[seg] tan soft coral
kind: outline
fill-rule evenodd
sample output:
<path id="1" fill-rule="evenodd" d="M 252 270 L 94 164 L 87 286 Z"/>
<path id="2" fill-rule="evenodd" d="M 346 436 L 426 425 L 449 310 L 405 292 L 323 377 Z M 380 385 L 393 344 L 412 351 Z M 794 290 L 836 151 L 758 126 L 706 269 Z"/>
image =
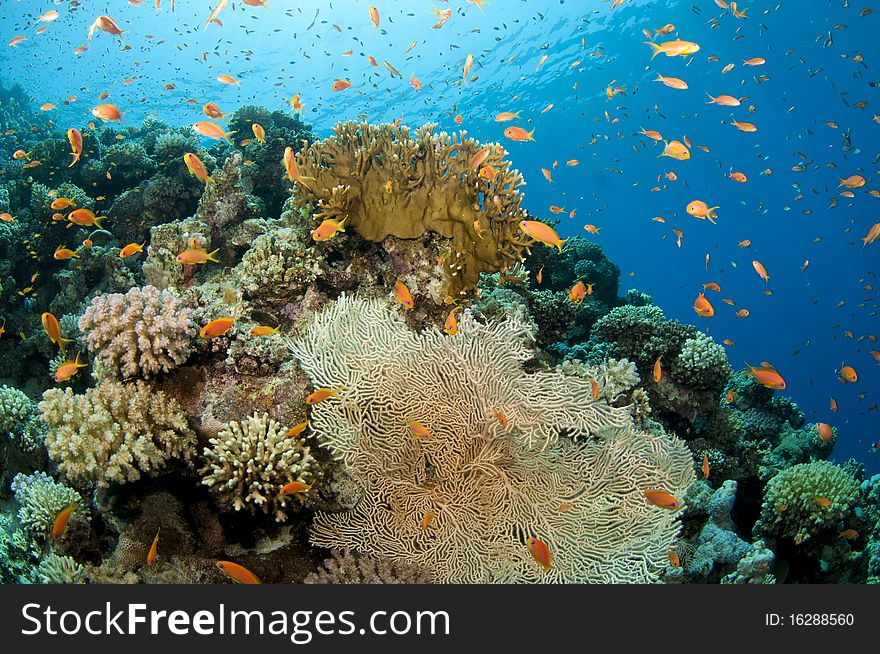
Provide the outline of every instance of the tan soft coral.
<path id="1" fill-rule="evenodd" d="M 523 178 L 504 157 L 506 153 L 500 145 L 483 145 L 460 134 L 435 133 L 435 125 L 427 124 L 412 133 L 405 127 L 386 124 L 377 126 L 364 123 L 346 122 L 335 126 L 333 136 L 307 147 L 296 156 L 302 179 L 297 182 L 294 193 L 295 205 L 315 207 L 315 220 L 348 217 L 346 224 L 367 241 L 380 242 L 389 236 L 405 239 L 419 238 L 427 232 L 434 232 L 450 240 L 449 248 L 441 260 L 445 275 L 445 294 L 453 297 L 466 294 L 474 288 L 481 273 L 505 272 L 522 259 L 522 252 L 529 242 L 519 231 L 518 224 L 527 214 L 521 207 Z M 472 160 L 482 148 L 488 148 L 488 156 L 482 164 L 473 167 Z"/>

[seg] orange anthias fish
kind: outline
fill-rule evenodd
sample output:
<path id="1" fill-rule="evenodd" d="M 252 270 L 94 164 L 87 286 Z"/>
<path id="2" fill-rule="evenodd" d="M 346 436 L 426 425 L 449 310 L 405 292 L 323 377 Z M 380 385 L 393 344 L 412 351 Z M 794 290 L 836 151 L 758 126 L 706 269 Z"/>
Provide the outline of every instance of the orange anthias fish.
<path id="1" fill-rule="evenodd" d="M 53 379 L 56 383 L 60 383 L 68 381 L 77 373 L 79 368 L 85 367 L 89 364 L 79 363 L 79 358 L 80 354 L 79 351 L 73 361 L 68 360 L 60 364 L 56 369 Z"/>
<path id="2" fill-rule="evenodd" d="M 124 31 L 120 29 L 118 25 L 113 18 L 107 15 L 100 15 L 89 27 L 87 40 L 90 42 L 96 30 L 99 29 L 104 32 L 121 38 Z"/>
<path id="3" fill-rule="evenodd" d="M 348 217 L 348 214 L 340 221 L 330 218 L 325 219 L 320 225 L 311 232 L 312 239 L 317 242 L 323 242 L 329 240 L 334 237 L 340 232 L 346 232 L 343 226 Z"/>
<path id="4" fill-rule="evenodd" d="M 652 51 L 652 55 L 651 59 L 662 53 L 668 57 L 681 56 L 687 56 L 695 53 L 700 50 L 700 46 L 695 43 L 676 39 L 674 40 L 659 44 L 650 41 L 645 43 L 651 47 Z"/>
<path id="5" fill-rule="evenodd" d="M 322 388 L 316 390 L 305 399 L 306 404 L 311 405 L 315 405 L 331 397 L 339 397 L 339 392 L 344 389 L 341 387 L 334 389 Z"/>
<path id="6" fill-rule="evenodd" d="M 67 129 L 67 135 L 71 148 L 71 153 L 73 160 L 68 167 L 71 167 L 78 162 L 82 154 L 83 148 L 83 140 L 82 135 L 79 130 L 75 128 Z"/>
<path id="7" fill-rule="evenodd" d="M 68 526 L 72 513 L 77 507 L 75 503 L 70 503 L 58 513 L 53 523 L 51 534 L 54 539 L 58 539 L 64 536 Z"/>
<path id="8" fill-rule="evenodd" d="M 839 380 L 844 383 L 853 383 L 857 382 L 859 378 L 857 372 L 852 366 L 842 364 L 840 370 L 836 371 L 839 375 Z"/>
<path id="9" fill-rule="evenodd" d="M 555 230 L 550 226 L 538 221 L 523 220 L 519 222 L 519 227 L 527 236 L 548 246 L 557 248 L 561 253 L 563 245 L 568 239 L 560 239 Z"/>
<path id="10" fill-rule="evenodd" d="M 265 133 L 264 129 L 261 125 L 257 123 L 253 123 L 251 127 L 252 127 L 252 131 L 255 137 L 260 144 L 265 144 Z"/>
<path id="11" fill-rule="evenodd" d="M 647 500 L 653 505 L 662 508 L 672 510 L 678 509 L 680 505 L 679 501 L 673 496 L 667 492 L 660 490 L 646 490 L 643 493 Z"/>
<path id="12" fill-rule="evenodd" d="M 407 286 L 399 279 L 396 282 L 394 291 L 397 301 L 407 309 L 412 309 L 414 306 L 414 300 Z"/>
<path id="13" fill-rule="evenodd" d="M 186 166 L 190 173 L 194 175 L 198 180 L 204 183 L 207 188 L 209 182 L 214 182 L 213 178 L 209 176 L 203 163 L 195 153 L 186 152 L 183 157 Z"/>
<path id="14" fill-rule="evenodd" d="M 197 133 L 208 138 L 217 139 L 224 139 L 227 143 L 232 144 L 229 138 L 230 135 L 235 133 L 234 131 L 226 132 L 218 125 L 216 123 L 209 121 L 201 121 L 193 124 L 192 127 Z"/>
<path id="15" fill-rule="evenodd" d="M 378 29 L 380 22 L 380 17 L 378 9 L 374 6 L 369 6 L 369 15 L 372 22 L 374 26 L 374 30 Z"/>
<path id="16" fill-rule="evenodd" d="M 501 123 L 520 118 L 520 112 L 501 112 L 494 117 L 495 122 Z"/>
<path id="17" fill-rule="evenodd" d="M 54 210 L 62 210 L 70 207 L 74 205 L 74 201 L 68 198 L 62 198 L 57 198 L 51 202 L 50 208 Z"/>
<path id="18" fill-rule="evenodd" d="M 762 263 L 756 260 L 752 261 L 753 267 L 758 275 L 767 283 L 769 281 L 770 277 L 766 269 Z"/>
<path id="19" fill-rule="evenodd" d="M 711 100 L 706 104 L 717 104 L 723 106 L 732 107 L 736 107 L 742 105 L 739 99 L 729 95 L 720 95 L 716 97 L 711 96 L 711 94 L 707 94 Z"/>
<path id="20" fill-rule="evenodd" d="M 264 325 L 257 326 L 253 327 L 249 333 L 250 336 L 255 337 L 260 337 L 278 334 L 280 330 L 280 324 L 274 328 Z"/>
<path id="21" fill-rule="evenodd" d="M 229 112 L 225 113 L 221 111 L 216 103 L 212 102 L 207 102 L 209 103 L 204 104 L 202 108 L 204 114 L 210 118 L 215 119 L 220 119 L 226 121 L 225 117 Z"/>
<path id="22" fill-rule="evenodd" d="M 823 422 L 816 423 L 817 428 L 817 432 L 820 439 L 824 442 L 829 442 L 833 437 L 833 431 L 832 427 L 828 424 Z"/>
<path id="23" fill-rule="evenodd" d="M 855 189 L 860 188 L 866 184 L 865 178 L 860 175 L 853 175 L 847 178 L 840 178 L 840 183 L 838 186 L 838 188 L 842 186 L 851 189 Z"/>
<path id="24" fill-rule="evenodd" d="M 684 144 L 676 140 L 669 141 L 664 141 L 665 145 L 663 152 L 658 157 L 668 157 L 682 161 L 690 159 L 690 151 Z"/>
<path id="25" fill-rule="evenodd" d="M 771 366 L 752 367 L 748 362 L 745 362 L 749 370 L 746 374 L 752 376 L 762 385 L 773 390 L 786 390 L 786 382 L 778 372 Z"/>
<path id="26" fill-rule="evenodd" d="M 201 328 L 199 334 L 202 339 L 208 339 L 221 336 L 227 333 L 234 326 L 234 318 L 227 316 L 225 317 L 221 317 L 211 321 Z"/>
<path id="27" fill-rule="evenodd" d="M 449 335 L 454 335 L 458 333 L 459 327 L 455 312 L 460 310 L 462 307 L 454 307 L 449 313 L 444 323 L 443 331 Z"/>
<path id="28" fill-rule="evenodd" d="M 714 317 L 714 308 L 711 304 L 705 297 L 703 293 L 700 292 L 694 303 L 694 309 L 696 313 L 702 317 Z"/>
<path id="29" fill-rule="evenodd" d="M 214 255 L 219 252 L 219 248 L 211 252 L 207 252 L 204 248 L 198 247 L 189 247 L 188 249 L 180 253 L 176 257 L 176 261 L 184 265 L 204 264 L 209 261 L 218 262 Z"/>
<path id="30" fill-rule="evenodd" d="M 666 77 L 658 73 L 658 77 L 653 81 L 662 83 L 666 86 L 678 90 L 686 90 L 689 88 L 687 83 L 683 80 L 678 78 L 672 77 Z"/>
<path id="31" fill-rule="evenodd" d="M 203 31 L 207 29 L 208 25 L 212 23 L 219 24 L 218 16 L 228 3 L 228 0 L 219 0 L 218 4 L 214 8 L 210 14 L 203 27 Z"/>
<path id="32" fill-rule="evenodd" d="M 297 481 L 290 482 L 281 487 L 279 491 L 279 495 L 285 495 L 306 492 L 311 489 L 314 484 L 307 484 Z"/>
<path id="33" fill-rule="evenodd" d="M 703 219 L 707 220 L 713 224 L 716 224 L 717 213 L 714 211 L 721 207 L 717 206 L 709 207 L 706 202 L 700 200 L 696 200 L 689 203 L 686 208 L 688 214 L 699 219 Z"/>
<path id="34" fill-rule="evenodd" d="M 540 565 L 541 565 L 545 572 L 551 570 L 551 555 L 548 546 L 541 540 L 535 537 L 531 537 L 527 539 L 527 544 L 530 552 L 534 560 Z"/>
<path id="35" fill-rule="evenodd" d="M 216 567 L 226 574 L 236 582 L 243 584 L 262 584 L 260 580 L 254 573 L 240 565 L 230 561 L 216 561 Z M 225 0 L 222 1 L 225 5 Z"/>
<path id="36" fill-rule="evenodd" d="M 820 507 L 824 509 L 830 508 L 832 504 L 830 500 L 827 497 L 819 496 L 813 498 L 813 502 Z"/>
<path id="37" fill-rule="evenodd" d="M 427 427 L 418 421 L 412 420 L 406 423 L 406 425 L 413 437 L 421 441 L 429 441 L 432 437 L 432 433 Z"/>
<path id="38" fill-rule="evenodd" d="M 513 126 L 505 129 L 504 132 L 505 137 L 514 141 L 535 141 L 533 136 L 535 131 L 534 129 L 530 132 L 520 127 Z"/>
<path id="39" fill-rule="evenodd" d="M 308 427 L 310 421 L 306 420 L 290 428 L 285 434 L 285 438 L 294 438 L 298 436 L 304 432 Z"/>
<path id="40" fill-rule="evenodd" d="M 119 255 L 120 258 L 127 258 L 137 253 L 142 253 L 145 242 L 140 244 L 135 243 L 131 243 L 125 246 L 120 250 Z"/>
<path id="41" fill-rule="evenodd" d="M 337 92 L 345 90 L 351 87 L 352 83 L 348 80 L 338 79 L 331 85 L 331 89 Z"/>
<path id="42" fill-rule="evenodd" d="M 159 538 L 160 528 L 157 528 L 156 534 L 149 549 L 146 560 L 146 565 L 151 568 L 156 562 L 158 558 L 158 544 Z"/>
<path id="43" fill-rule="evenodd" d="M 653 368 L 652 375 L 655 383 L 659 383 L 662 378 L 662 374 L 661 358 L 663 357 L 658 357 L 655 362 Z"/>
<path id="44" fill-rule="evenodd" d="M 122 113 L 114 104 L 103 104 L 95 107 L 91 110 L 92 115 L 105 122 L 122 121 Z"/>
<path id="45" fill-rule="evenodd" d="M 56 260 L 67 260 L 73 258 L 79 258 L 77 252 L 62 246 L 60 246 L 53 252 L 53 258 Z"/>
<path id="46" fill-rule="evenodd" d="M 708 479 L 710 473 L 710 469 L 708 457 L 707 453 L 704 453 L 704 456 L 701 468 L 704 476 L 704 479 Z"/>
<path id="47" fill-rule="evenodd" d="M 44 312 L 41 316 L 41 321 L 45 332 L 49 337 L 51 342 L 59 347 L 62 353 L 64 352 L 64 344 L 73 342 L 73 339 L 65 339 L 61 336 L 60 325 L 56 317 L 51 312 Z"/>
<path id="48" fill-rule="evenodd" d="M 583 282 L 579 281 L 570 289 L 569 294 L 569 301 L 577 305 L 581 304 L 587 295 L 586 291 L 586 287 Z"/>

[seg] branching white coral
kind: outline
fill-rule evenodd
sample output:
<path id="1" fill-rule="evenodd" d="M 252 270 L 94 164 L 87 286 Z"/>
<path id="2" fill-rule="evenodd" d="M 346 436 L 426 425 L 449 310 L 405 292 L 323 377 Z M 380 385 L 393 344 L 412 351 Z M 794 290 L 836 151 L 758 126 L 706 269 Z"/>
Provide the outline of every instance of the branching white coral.
<path id="1" fill-rule="evenodd" d="M 88 349 L 97 355 L 106 368 L 122 379 L 140 377 L 147 378 L 175 368 L 185 362 L 191 351 L 192 324 L 187 310 L 176 297 L 166 291 L 160 291 L 152 286 L 131 288 L 126 294 L 115 293 L 95 297 L 78 323 Z"/>
<path id="2" fill-rule="evenodd" d="M 163 472 L 172 459 L 189 460 L 195 453 L 195 434 L 189 427 L 184 413 L 176 401 L 141 381 L 128 384 L 106 380 L 96 388 L 88 389 L 84 395 L 75 395 L 71 388 L 46 390 L 39 405 L 42 420 L 49 426 L 46 443 L 50 458 L 58 463 L 59 470 L 73 481 L 97 481 L 102 487 L 112 482 L 122 483 L 138 480 L 142 474 L 153 475 Z"/>
<path id="3" fill-rule="evenodd" d="M 88 514 L 85 510 L 82 498 L 78 492 L 61 483 L 56 482 L 49 476 L 41 471 L 30 475 L 19 473 L 13 478 L 11 489 L 19 506 L 18 517 L 21 524 L 33 538 L 47 537 L 59 512 L 71 504 L 75 504 L 78 508 L 74 513 L 77 519 L 88 520 Z"/>
<path id="4" fill-rule="evenodd" d="M 380 557 L 397 558 L 423 566 L 440 582 L 646 582 L 656 578 L 679 531 L 676 513 L 651 506 L 642 491 L 659 487 L 680 497 L 693 478 L 691 457 L 681 440 L 633 432 L 627 411 L 592 399 L 590 382 L 557 371 L 527 374 L 521 364 L 530 357 L 528 328 L 517 319 L 486 325 L 477 323 L 467 312 L 461 316 L 458 334 L 450 337 L 434 330 L 415 335 L 383 301 L 343 298 L 317 316 L 305 336 L 290 346 L 316 387 L 343 387 L 340 399 L 329 399 L 315 406 L 310 419 L 313 430 L 340 457 L 366 492 L 353 510 L 345 513 L 317 513 L 311 541 L 320 546 L 355 549 Z M 547 573 L 532 560 L 525 541 L 536 536 L 549 546 L 554 563 Z M 428 439 L 414 439 L 406 423 L 417 420 L 430 431 Z"/>
<path id="5" fill-rule="evenodd" d="M 201 482 L 237 511 L 247 507 L 252 513 L 259 507 L 265 514 L 272 510 L 278 523 L 287 520 L 285 509 L 298 496 L 293 494 L 278 495 L 284 484 L 296 481 L 307 484 L 315 480 L 314 459 L 301 438 L 288 438 L 284 427 L 264 414 L 255 414 L 241 422 L 231 421 L 215 438 L 209 439 L 210 447 L 205 448 L 203 453 L 209 464 L 200 471 L 205 476 Z"/>

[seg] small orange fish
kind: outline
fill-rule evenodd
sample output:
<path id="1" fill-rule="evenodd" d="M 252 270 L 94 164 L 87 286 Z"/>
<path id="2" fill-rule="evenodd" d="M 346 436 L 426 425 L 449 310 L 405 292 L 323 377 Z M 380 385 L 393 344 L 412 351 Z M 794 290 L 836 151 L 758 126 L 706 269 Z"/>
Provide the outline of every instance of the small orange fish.
<path id="1" fill-rule="evenodd" d="M 568 240 L 560 239 L 555 230 L 550 226 L 538 221 L 524 220 L 519 222 L 519 227 L 527 236 L 548 246 L 556 246 L 561 253 L 563 244 Z"/>
<path id="2" fill-rule="evenodd" d="M 829 403 L 829 407 L 831 411 L 836 413 L 838 410 L 838 404 L 835 398 L 831 397 Z"/>
<path id="3" fill-rule="evenodd" d="M 67 530 L 70 519 L 73 512 L 77 507 L 75 503 L 71 503 L 58 513 L 53 523 L 51 534 L 54 539 L 62 538 Z"/>
<path id="4" fill-rule="evenodd" d="M 677 568 L 681 567 L 681 562 L 678 553 L 670 549 L 667 553 L 667 557 L 670 563 L 673 567 Z"/>
<path id="5" fill-rule="evenodd" d="M 766 269 L 762 263 L 756 260 L 752 261 L 753 267 L 758 275 L 767 283 L 769 281 L 770 277 Z"/>
<path id="6" fill-rule="evenodd" d="M 700 292 L 694 303 L 694 309 L 697 314 L 702 317 L 714 317 L 714 308 L 711 304 L 705 297 L 703 293 Z"/>
<path id="7" fill-rule="evenodd" d="M 653 505 L 662 508 L 672 510 L 678 509 L 680 505 L 679 501 L 673 496 L 667 492 L 660 490 L 646 490 L 643 493 L 647 500 Z"/>
<path id="8" fill-rule="evenodd" d="M 407 286 L 399 279 L 396 282 L 394 291 L 397 301 L 406 308 L 410 309 L 414 308 L 414 300 Z"/>
<path id="9" fill-rule="evenodd" d="M 857 382 L 859 378 L 857 373 L 853 367 L 842 363 L 840 370 L 836 371 L 839 375 L 839 380 L 844 383 L 853 383 Z"/>
<path id="10" fill-rule="evenodd" d="M 307 484 L 297 481 L 296 481 L 285 484 L 279 491 L 279 495 L 284 495 L 305 492 L 312 488 L 313 484 Z"/>
<path id="11" fill-rule="evenodd" d="M 419 422 L 414 420 L 407 422 L 407 426 L 413 437 L 421 441 L 427 441 L 431 439 L 432 435 L 429 429 Z"/>
<path id="12" fill-rule="evenodd" d="M 816 423 L 819 438 L 824 442 L 829 442 L 833 437 L 833 431 L 832 427 L 828 424 L 823 422 Z"/>
<path id="13" fill-rule="evenodd" d="M 261 584 L 260 579 L 252 572 L 240 565 L 229 561 L 217 561 L 215 566 L 235 581 L 242 584 Z"/>
<path id="14" fill-rule="evenodd" d="M 252 127 L 252 131 L 255 137 L 260 144 L 265 144 L 265 133 L 264 129 L 261 125 L 257 123 L 253 123 L 251 127 Z"/>
<path id="15" fill-rule="evenodd" d="M 582 303 L 586 296 L 586 287 L 583 282 L 579 281 L 570 289 L 569 294 L 569 301 L 577 305 Z"/>
<path id="16" fill-rule="evenodd" d="M 857 531 L 851 528 L 842 531 L 838 534 L 838 538 L 842 538 L 848 540 L 853 540 L 857 539 L 859 535 Z"/>
<path id="17" fill-rule="evenodd" d="M 744 173 L 735 171 L 730 173 L 729 177 L 734 181 L 741 183 L 747 183 L 747 177 Z"/>
<path id="18" fill-rule="evenodd" d="M 300 435 L 307 429 L 309 424 L 308 420 L 306 420 L 291 427 L 285 434 L 285 438 L 294 438 Z"/>
<path id="19" fill-rule="evenodd" d="M 667 157 L 682 161 L 690 159 L 690 151 L 687 146 L 676 140 L 665 142 L 664 151 L 657 157 Z"/>
<path id="20" fill-rule="evenodd" d="M 592 399 L 597 400 L 599 396 L 599 386 L 595 379 L 590 379 L 590 382 L 592 390 Z"/>
<path id="21" fill-rule="evenodd" d="M 504 136 L 513 141 L 535 141 L 534 136 L 535 131 L 534 129 L 530 132 L 520 127 L 513 126 L 505 129 L 504 132 Z"/>
<path id="22" fill-rule="evenodd" d="M 702 474 L 703 472 L 704 479 L 708 479 L 710 472 L 710 467 L 707 453 L 704 453 L 704 456 L 701 468 Z"/>
<path id="23" fill-rule="evenodd" d="M 662 377 L 661 357 L 658 357 L 655 362 L 653 368 L 653 379 L 655 383 L 659 383 L 661 381 Z"/>
<path id="24" fill-rule="evenodd" d="M 79 258 L 77 253 L 74 251 L 60 245 L 53 253 L 53 258 L 56 260 L 67 260 L 73 258 Z"/>
<path id="25" fill-rule="evenodd" d="M 52 201 L 50 208 L 54 210 L 62 210 L 70 207 L 75 205 L 74 201 L 68 198 L 62 198 L 57 198 Z"/>
<path id="26" fill-rule="evenodd" d="M 209 121 L 201 121 L 193 124 L 192 127 L 197 133 L 208 138 L 215 139 L 222 139 L 231 145 L 232 143 L 228 136 L 235 133 L 234 131 L 226 132 L 216 123 Z"/>
<path id="27" fill-rule="evenodd" d="M 208 339 L 221 336 L 227 333 L 234 326 L 234 317 L 221 317 L 211 321 L 201 328 L 199 334 L 202 339 Z"/>
<path id="28" fill-rule="evenodd" d="M 305 398 L 305 402 L 309 405 L 315 405 L 332 397 L 339 397 L 338 393 L 344 389 L 341 387 L 335 389 L 321 388 L 316 390 Z"/>
<path id="29" fill-rule="evenodd" d="M 49 336 L 50 342 L 58 346 L 63 354 L 64 350 L 64 344 L 74 342 L 73 339 L 64 339 L 61 335 L 60 328 L 60 324 L 55 316 L 49 312 L 45 312 L 41 314 L 41 320 L 45 333 Z"/>
<path id="30" fill-rule="evenodd" d="M 85 367 L 89 364 L 79 363 L 79 358 L 80 354 L 79 351 L 73 361 L 68 360 L 58 365 L 52 379 L 57 383 L 60 383 L 68 381 L 77 373 L 79 368 Z"/>
<path id="31" fill-rule="evenodd" d="M 273 335 L 279 333 L 280 328 L 280 324 L 274 328 L 268 326 L 262 325 L 253 327 L 248 334 L 253 337 L 259 337 Z"/>
<path id="32" fill-rule="evenodd" d="M 198 248 L 191 247 L 176 256 L 176 261 L 184 265 L 188 265 L 205 264 L 207 261 L 218 262 L 214 255 L 219 252 L 219 248 L 211 252 L 207 252 L 204 248 Z"/>
<path id="33" fill-rule="evenodd" d="M 156 562 L 158 558 L 158 550 L 157 552 L 159 538 L 160 528 L 157 528 L 157 532 L 153 540 L 148 552 L 146 560 L 146 565 L 151 568 Z"/>
<path id="34" fill-rule="evenodd" d="M 338 79 L 331 85 L 331 89 L 337 92 L 345 90 L 352 86 L 351 82 L 347 80 Z"/>
<path id="35" fill-rule="evenodd" d="M 527 544 L 530 552 L 533 558 L 545 571 L 549 571 L 551 568 L 551 555 L 548 546 L 541 540 L 535 537 L 531 537 L 527 539 Z"/>
<path id="36" fill-rule="evenodd" d="M 813 498 L 813 502 L 820 507 L 824 509 L 830 508 L 832 503 L 827 497 L 819 496 Z"/>
<path id="37" fill-rule="evenodd" d="M 334 237 L 340 232 L 346 232 L 343 226 L 348 217 L 348 214 L 340 221 L 330 218 L 324 219 L 320 225 L 311 232 L 311 236 L 314 241 L 319 242 L 327 241 Z"/>
<path id="38" fill-rule="evenodd" d="M 786 390 L 786 382 L 782 377 L 773 367 L 769 366 L 753 367 L 748 362 L 744 362 L 749 369 L 746 374 L 752 376 L 762 385 L 773 390 Z"/>
<path id="39" fill-rule="evenodd" d="M 429 509 L 422 518 L 420 522 L 420 529 L 423 531 L 427 530 L 435 517 L 435 512 Z"/>
<path id="40" fill-rule="evenodd" d="M 142 253 L 145 242 L 141 244 L 131 243 L 125 246 L 120 250 L 119 255 L 120 258 L 127 258 L 137 253 Z"/>
<path id="41" fill-rule="evenodd" d="M 449 313 L 444 323 L 443 331 L 449 335 L 453 335 L 457 334 L 459 328 L 457 319 L 454 313 L 462 308 L 460 307 L 454 307 Z"/>
<path id="42" fill-rule="evenodd" d="M 91 110 L 92 115 L 105 122 L 122 121 L 122 113 L 114 104 L 103 104 L 95 107 Z"/>

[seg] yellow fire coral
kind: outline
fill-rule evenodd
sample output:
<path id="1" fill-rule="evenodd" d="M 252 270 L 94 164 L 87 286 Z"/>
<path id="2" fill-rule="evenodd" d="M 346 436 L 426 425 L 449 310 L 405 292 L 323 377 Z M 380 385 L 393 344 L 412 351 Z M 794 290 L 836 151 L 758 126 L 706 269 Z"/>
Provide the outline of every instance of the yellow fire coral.
<path id="1" fill-rule="evenodd" d="M 518 228 L 518 223 L 527 216 L 521 206 L 523 178 L 505 158 L 506 153 L 500 145 L 485 146 L 460 134 L 435 133 L 432 123 L 419 128 L 411 135 L 408 128 L 389 124 L 377 126 L 364 123 L 346 122 L 335 126 L 333 136 L 308 146 L 295 157 L 302 177 L 295 186 L 294 202 L 297 207 L 315 207 L 315 220 L 349 217 L 346 224 L 368 241 L 379 242 L 390 236 L 413 240 L 430 231 L 451 240 L 442 260 L 445 276 L 445 293 L 451 296 L 464 295 L 475 287 L 481 273 L 505 272 L 522 259 L 522 250 L 530 244 Z"/>
<path id="2" fill-rule="evenodd" d="M 305 336 L 289 345 L 316 387 L 343 388 L 340 399 L 316 405 L 310 417 L 311 428 L 345 464 L 366 492 L 350 512 L 317 514 L 310 537 L 315 545 L 351 549 L 419 564 L 442 583 L 531 582 L 645 582 L 654 580 L 678 534 L 677 513 L 649 505 L 642 491 L 661 488 L 680 498 L 693 479 L 691 456 L 681 440 L 633 431 L 627 412 L 591 398 L 590 382 L 554 371 L 528 374 L 521 365 L 531 357 L 529 328 L 518 318 L 482 325 L 465 312 L 456 336 L 447 336 L 435 329 L 416 334 L 382 301 L 344 298 L 317 315 Z M 552 566 L 546 573 L 531 557 L 525 541 L 537 536 L 551 548 Z M 408 426 L 415 420 L 426 427 L 426 437 L 415 439 Z"/>

